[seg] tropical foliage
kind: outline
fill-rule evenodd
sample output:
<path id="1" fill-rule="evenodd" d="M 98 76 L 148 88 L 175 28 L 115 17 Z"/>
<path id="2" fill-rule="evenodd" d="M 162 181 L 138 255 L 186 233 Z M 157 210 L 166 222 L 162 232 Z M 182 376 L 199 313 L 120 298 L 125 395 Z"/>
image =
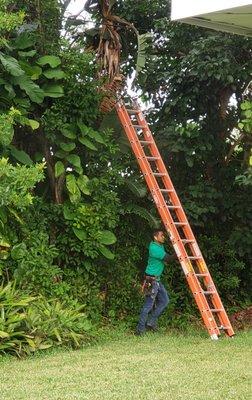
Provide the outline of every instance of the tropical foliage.
<path id="1" fill-rule="evenodd" d="M 160 149 L 225 304 L 229 310 L 236 310 L 250 302 L 252 238 L 249 225 L 251 210 L 251 88 L 249 72 L 251 68 L 251 39 L 173 23 L 169 19 L 169 1 L 86 1 L 85 8 L 89 13 L 88 21 L 80 15 L 65 18 L 69 0 L 40 1 L 38 9 L 36 0 L 22 1 L 0 0 L 0 239 L 1 307 L 0 351 L 22 354 L 56 344 L 69 344 L 76 346 L 91 338 L 97 324 L 124 319 L 133 324 L 137 318 L 140 305 L 139 281 L 145 265 L 152 228 L 160 225 L 155 209 L 115 114 L 113 109 L 117 93 L 127 94 L 125 83 L 128 77 L 136 76 L 134 84 L 145 106 L 149 105 L 148 118 Z M 167 267 L 164 279 L 172 297 L 168 312 L 170 324 L 183 326 L 196 312 L 178 262 Z"/>

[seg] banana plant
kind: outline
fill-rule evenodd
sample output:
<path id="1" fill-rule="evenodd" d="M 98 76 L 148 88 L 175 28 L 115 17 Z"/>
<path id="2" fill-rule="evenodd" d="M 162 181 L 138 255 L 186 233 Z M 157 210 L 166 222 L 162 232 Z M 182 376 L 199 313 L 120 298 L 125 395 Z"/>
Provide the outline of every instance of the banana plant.
<path id="1" fill-rule="evenodd" d="M 121 89 L 124 85 L 125 80 L 120 71 L 121 62 L 124 51 L 123 46 L 126 41 L 127 33 L 129 30 L 135 34 L 137 47 L 137 57 L 135 65 L 136 72 L 139 73 L 144 69 L 146 58 L 147 49 L 151 41 L 152 36 L 148 33 L 140 35 L 138 31 L 133 24 L 115 14 L 116 0 L 88 0 L 85 5 L 85 11 L 93 15 L 96 22 L 95 26 L 85 31 L 85 34 L 87 38 L 87 47 L 95 50 L 97 57 L 97 62 L 99 66 L 99 75 L 108 79 L 108 83 L 104 85 L 104 89 L 112 95 L 113 91 Z M 77 22 L 70 18 L 68 22 L 73 24 Z"/>

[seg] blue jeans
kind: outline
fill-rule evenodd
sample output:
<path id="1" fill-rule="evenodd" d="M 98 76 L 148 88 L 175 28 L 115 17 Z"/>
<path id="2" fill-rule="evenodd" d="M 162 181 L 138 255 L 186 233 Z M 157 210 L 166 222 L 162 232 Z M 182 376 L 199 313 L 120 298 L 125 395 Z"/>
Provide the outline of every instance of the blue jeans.
<path id="1" fill-rule="evenodd" d="M 152 291 L 151 295 L 146 295 L 145 302 L 141 311 L 139 321 L 136 329 L 140 332 L 144 332 L 146 327 L 147 322 L 147 326 L 156 327 L 157 320 L 160 315 L 167 306 L 169 302 L 168 294 L 164 286 L 161 282 L 154 281 L 152 287 Z"/>

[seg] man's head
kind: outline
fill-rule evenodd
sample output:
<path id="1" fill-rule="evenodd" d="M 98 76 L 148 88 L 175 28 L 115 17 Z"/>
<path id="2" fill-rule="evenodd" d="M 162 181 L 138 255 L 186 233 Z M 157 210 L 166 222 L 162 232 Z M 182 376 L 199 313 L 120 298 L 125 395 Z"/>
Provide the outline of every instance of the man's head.
<path id="1" fill-rule="evenodd" d="M 163 244 L 165 241 L 165 236 L 163 231 L 159 229 L 158 231 L 158 229 L 154 231 L 153 234 L 154 241 L 158 243 Z"/>

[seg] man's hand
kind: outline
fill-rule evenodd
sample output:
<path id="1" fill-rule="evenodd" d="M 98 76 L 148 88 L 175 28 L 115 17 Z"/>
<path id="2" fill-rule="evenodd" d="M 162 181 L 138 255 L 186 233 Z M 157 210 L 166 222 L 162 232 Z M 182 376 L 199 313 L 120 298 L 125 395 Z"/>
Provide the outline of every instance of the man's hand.
<path id="1" fill-rule="evenodd" d="M 170 255 L 166 254 L 163 260 L 166 264 L 167 263 L 171 262 L 175 260 L 177 260 L 177 256 L 176 254 L 172 255 Z"/>

